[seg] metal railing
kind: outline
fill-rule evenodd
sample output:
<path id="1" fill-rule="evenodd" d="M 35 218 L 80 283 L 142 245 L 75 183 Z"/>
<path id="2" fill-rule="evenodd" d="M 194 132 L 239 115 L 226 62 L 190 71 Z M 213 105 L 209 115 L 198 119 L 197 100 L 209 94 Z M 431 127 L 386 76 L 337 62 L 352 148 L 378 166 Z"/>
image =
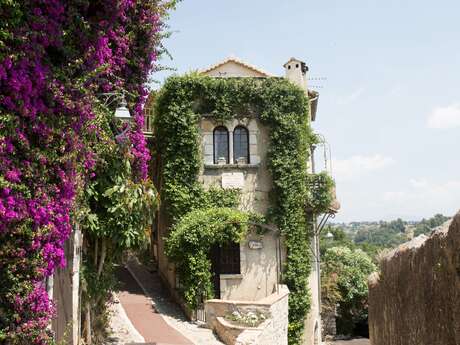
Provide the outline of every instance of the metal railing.
<path id="1" fill-rule="evenodd" d="M 146 115 L 144 119 L 144 123 L 143 130 L 144 135 L 150 137 L 153 135 L 153 116 L 147 115 Z"/>

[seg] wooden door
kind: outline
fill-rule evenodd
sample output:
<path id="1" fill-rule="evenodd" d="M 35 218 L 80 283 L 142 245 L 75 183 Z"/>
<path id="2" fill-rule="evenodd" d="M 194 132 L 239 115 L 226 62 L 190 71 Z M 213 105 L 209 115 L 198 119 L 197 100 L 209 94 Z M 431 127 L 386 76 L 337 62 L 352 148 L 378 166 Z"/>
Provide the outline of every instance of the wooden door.
<path id="1" fill-rule="evenodd" d="M 220 299 L 221 296 L 220 293 L 220 248 L 218 245 L 214 245 L 211 249 L 210 255 L 211 263 L 211 270 L 213 275 L 212 280 L 214 291 L 214 298 Z"/>

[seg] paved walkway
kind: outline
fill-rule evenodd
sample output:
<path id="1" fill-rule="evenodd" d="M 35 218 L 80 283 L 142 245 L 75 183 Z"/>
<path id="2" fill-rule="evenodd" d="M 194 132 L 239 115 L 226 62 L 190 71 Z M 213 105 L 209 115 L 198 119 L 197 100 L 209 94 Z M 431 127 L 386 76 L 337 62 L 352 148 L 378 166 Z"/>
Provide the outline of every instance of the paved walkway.
<path id="1" fill-rule="evenodd" d="M 157 345 L 163 344 L 178 345 L 191 345 L 194 344 L 183 335 L 167 323 L 161 315 L 157 313 L 156 308 L 154 308 L 151 301 L 144 293 L 144 292 L 130 273 L 126 268 L 120 267 L 117 272 L 117 277 L 121 283 L 121 287 L 117 296 L 131 322 L 145 340 L 146 343 L 154 343 Z"/>
<path id="2" fill-rule="evenodd" d="M 166 322 L 172 327 L 181 333 L 195 344 L 200 345 L 224 345 L 217 338 L 211 330 L 203 327 L 186 319 L 181 309 L 170 299 L 169 295 L 162 285 L 160 278 L 157 273 L 150 272 L 134 258 L 128 261 L 127 267 L 135 279 L 142 287 L 145 293 L 150 297 L 154 307 L 163 317 Z"/>
<path id="3" fill-rule="evenodd" d="M 135 343 L 145 343 L 145 340 L 139 333 L 132 324 L 115 293 L 114 292 L 113 297 L 114 302 L 108 304 L 108 310 L 110 314 L 109 328 L 110 334 L 108 338 L 105 343 L 105 345 L 123 345 Z"/>

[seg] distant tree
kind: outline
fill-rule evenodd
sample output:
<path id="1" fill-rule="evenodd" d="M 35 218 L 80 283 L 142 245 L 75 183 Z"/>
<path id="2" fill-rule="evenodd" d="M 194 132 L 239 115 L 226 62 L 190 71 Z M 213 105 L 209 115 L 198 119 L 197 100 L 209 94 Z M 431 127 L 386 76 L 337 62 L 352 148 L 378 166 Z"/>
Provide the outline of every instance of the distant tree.
<path id="1" fill-rule="evenodd" d="M 337 320 L 338 332 L 344 334 L 352 334 L 356 325 L 367 320 L 367 301 L 368 291 L 367 280 L 369 275 L 378 269 L 371 259 L 365 252 L 360 249 L 352 249 L 342 246 L 327 248 L 323 255 L 321 276 L 322 280 L 323 311 L 328 311 L 334 309 L 338 304 L 338 318 Z"/>
<path id="2" fill-rule="evenodd" d="M 344 246 L 350 248 L 355 248 L 356 246 L 350 236 L 345 232 L 343 228 L 339 227 L 327 226 L 321 233 L 320 242 L 321 252 L 323 252 L 329 248 L 334 247 L 340 246 Z M 330 239 L 328 235 L 333 235 Z"/>
<path id="3" fill-rule="evenodd" d="M 397 220 L 392 221 L 388 223 L 386 227 L 395 231 L 395 232 L 399 232 L 401 233 L 405 232 L 405 228 L 406 224 L 402 219 L 398 218 Z"/>
<path id="4" fill-rule="evenodd" d="M 427 219 L 423 219 L 416 225 L 414 233 L 415 236 L 418 236 L 422 234 L 428 234 L 435 228 L 441 225 L 447 221 L 450 217 L 445 216 L 441 214 L 436 214 L 431 218 Z"/>

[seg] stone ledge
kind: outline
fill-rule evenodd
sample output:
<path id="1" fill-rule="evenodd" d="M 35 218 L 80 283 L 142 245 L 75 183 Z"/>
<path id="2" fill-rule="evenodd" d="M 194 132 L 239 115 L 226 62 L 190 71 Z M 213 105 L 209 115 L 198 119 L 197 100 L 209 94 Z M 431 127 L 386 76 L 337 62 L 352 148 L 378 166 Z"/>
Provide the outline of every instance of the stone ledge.
<path id="1" fill-rule="evenodd" d="M 243 275 L 241 274 L 220 274 L 220 279 L 243 279 Z"/>
<path id="2" fill-rule="evenodd" d="M 216 319 L 222 326 L 228 329 L 237 330 L 241 330 L 241 331 L 250 329 L 249 330 L 261 331 L 265 330 L 266 324 L 270 322 L 270 319 L 263 322 L 258 326 L 254 327 L 241 325 L 238 325 L 227 320 L 223 317 L 218 316 Z"/>
<path id="3" fill-rule="evenodd" d="M 274 345 L 287 345 L 288 313 L 288 299 L 289 291 L 286 285 L 278 285 L 275 292 L 273 294 L 258 301 L 239 301 L 214 299 L 205 301 L 206 322 L 209 328 L 214 330 L 222 341 L 228 345 L 251 345 L 255 344 Z M 258 311 L 270 316 L 262 323 L 256 327 L 247 326 L 235 324 L 224 318 L 235 310 L 243 312 L 256 312 Z"/>
<path id="4" fill-rule="evenodd" d="M 247 301 L 233 300 L 211 299 L 207 300 L 206 303 L 218 304 L 227 305 L 231 305 L 252 306 L 269 307 L 276 302 L 280 300 L 289 294 L 289 290 L 286 285 L 280 284 L 278 286 L 279 291 L 277 293 L 276 291 L 270 295 L 257 301 Z"/>
<path id="5" fill-rule="evenodd" d="M 224 169 L 257 169 L 260 167 L 260 163 L 256 164 L 209 164 L 205 164 L 203 168 L 212 170 L 211 169 L 215 170 Z"/>

